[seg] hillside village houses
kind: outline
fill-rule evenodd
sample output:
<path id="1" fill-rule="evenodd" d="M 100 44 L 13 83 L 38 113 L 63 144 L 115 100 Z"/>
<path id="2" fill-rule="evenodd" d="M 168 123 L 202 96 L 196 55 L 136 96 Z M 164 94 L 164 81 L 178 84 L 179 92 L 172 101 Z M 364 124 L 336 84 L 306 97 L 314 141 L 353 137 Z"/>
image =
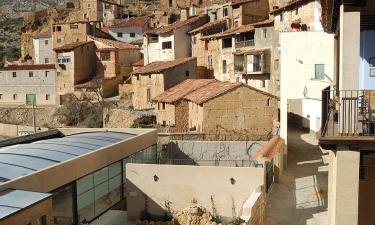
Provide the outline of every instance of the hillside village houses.
<path id="1" fill-rule="evenodd" d="M 248 140 L 253 139 L 262 140 L 266 140 L 273 135 L 274 129 L 277 122 L 278 112 L 278 99 L 277 97 L 249 86 L 239 83 L 224 82 L 213 79 L 188 79 L 152 99 L 157 104 L 156 108 L 157 122 L 159 126 L 168 126 L 172 132 L 188 132 L 194 131 L 204 133 L 207 140 Z"/>
<path id="2" fill-rule="evenodd" d="M 145 17 L 137 17 L 126 19 L 119 20 L 115 22 L 116 23 L 108 27 L 108 32 L 111 36 L 117 40 L 130 43 L 130 42 L 134 42 L 140 40 L 144 41 L 143 40 L 143 34 L 150 29 L 152 29 L 151 17 L 147 16 L 143 16 Z"/>
<path id="3" fill-rule="evenodd" d="M 33 59 L 35 64 L 50 64 L 55 63 L 55 61 L 53 57 L 52 42 L 51 32 L 49 31 L 47 32 L 36 35 L 33 36 L 33 43 L 34 55 Z"/>
<path id="4" fill-rule="evenodd" d="M 181 58 L 173 60 L 165 61 L 156 61 L 146 65 L 138 69 L 133 72 L 132 76 L 133 98 L 132 96 L 133 107 L 136 109 L 145 109 L 156 108 L 153 105 L 151 100 L 158 95 L 187 79 L 196 79 L 196 58 L 190 57 L 188 58 Z"/>
<path id="5" fill-rule="evenodd" d="M 103 25 L 108 26 L 114 24 L 115 20 L 118 19 L 123 19 L 123 8 L 124 6 L 118 3 L 117 0 L 82 0 L 80 3 L 80 11 L 78 12 L 79 16 L 76 16 L 77 20 L 92 21 L 99 21 L 103 22 Z"/>

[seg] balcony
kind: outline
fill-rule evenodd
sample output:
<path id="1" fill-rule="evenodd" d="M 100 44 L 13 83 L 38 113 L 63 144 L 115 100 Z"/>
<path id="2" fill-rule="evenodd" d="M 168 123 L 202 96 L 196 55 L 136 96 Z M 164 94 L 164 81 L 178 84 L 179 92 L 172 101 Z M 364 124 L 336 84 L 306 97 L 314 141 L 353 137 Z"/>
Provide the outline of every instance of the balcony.
<path id="1" fill-rule="evenodd" d="M 254 40 L 248 40 L 244 41 L 239 41 L 235 43 L 235 48 L 241 48 L 255 46 L 255 44 Z"/>
<path id="2" fill-rule="evenodd" d="M 339 91 L 331 90 L 324 90 L 322 93 L 322 122 L 320 142 L 327 144 L 344 144 L 344 142 L 351 142 L 355 141 L 359 142 L 368 141 L 375 141 L 375 90 L 343 90 Z"/>

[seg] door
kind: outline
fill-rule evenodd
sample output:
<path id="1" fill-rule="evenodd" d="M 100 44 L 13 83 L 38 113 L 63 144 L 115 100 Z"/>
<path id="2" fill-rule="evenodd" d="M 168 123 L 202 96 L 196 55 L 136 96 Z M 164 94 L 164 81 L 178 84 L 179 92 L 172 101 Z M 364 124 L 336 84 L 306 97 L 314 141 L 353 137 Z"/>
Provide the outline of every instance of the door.
<path id="1" fill-rule="evenodd" d="M 27 94 L 26 97 L 26 104 L 31 105 L 34 103 L 35 105 L 36 101 L 36 95 L 34 94 Z"/>

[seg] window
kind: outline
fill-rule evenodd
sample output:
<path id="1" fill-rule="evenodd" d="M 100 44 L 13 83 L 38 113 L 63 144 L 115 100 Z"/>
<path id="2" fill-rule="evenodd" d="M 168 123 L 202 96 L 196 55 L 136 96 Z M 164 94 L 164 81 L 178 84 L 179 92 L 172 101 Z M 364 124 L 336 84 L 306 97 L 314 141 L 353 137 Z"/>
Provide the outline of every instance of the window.
<path id="1" fill-rule="evenodd" d="M 118 32 L 117 35 L 117 37 L 123 37 L 123 33 L 122 32 Z"/>
<path id="2" fill-rule="evenodd" d="M 46 96 L 46 101 L 49 101 L 50 100 L 50 96 L 51 95 L 47 94 L 46 94 L 45 98 Z"/>
<path id="3" fill-rule="evenodd" d="M 78 24 L 70 24 L 70 29 L 78 29 Z"/>
<path id="4" fill-rule="evenodd" d="M 284 14 L 282 12 L 280 15 L 280 22 L 283 22 L 284 18 Z"/>
<path id="5" fill-rule="evenodd" d="M 41 216 L 43 217 L 38 218 L 37 223 L 37 225 L 47 225 L 47 219 L 46 215 Z"/>
<path id="6" fill-rule="evenodd" d="M 131 33 L 128 35 L 132 38 L 136 37 L 135 36 L 135 33 Z"/>
<path id="7" fill-rule="evenodd" d="M 91 9 L 91 4 L 87 4 L 87 9 Z"/>
<path id="8" fill-rule="evenodd" d="M 17 77 L 17 73 L 15 72 L 13 72 L 12 75 L 12 77 L 15 77 L 13 78 Z"/>
<path id="9" fill-rule="evenodd" d="M 45 76 L 47 79 L 49 71 L 45 71 Z"/>
<path id="10" fill-rule="evenodd" d="M 49 43 L 49 41 L 47 40 L 45 40 L 45 45 L 48 45 Z"/>
<path id="11" fill-rule="evenodd" d="M 2 94 L 0 94 L 0 101 L 2 98 Z"/>
<path id="12" fill-rule="evenodd" d="M 207 40 L 205 40 L 204 45 L 204 49 L 207 50 L 208 50 L 208 45 L 209 41 Z"/>
<path id="13" fill-rule="evenodd" d="M 32 71 L 29 72 L 29 77 L 34 77 L 34 75 Z"/>
<path id="14" fill-rule="evenodd" d="M 49 62 L 49 58 L 45 58 L 44 60 L 45 64 L 48 64 Z"/>
<path id="15" fill-rule="evenodd" d="M 228 16 L 228 8 L 224 8 L 223 11 L 223 15 L 224 17 Z"/>
<path id="16" fill-rule="evenodd" d="M 17 94 L 13 94 L 13 100 L 17 100 Z"/>
<path id="17" fill-rule="evenodd" d="M 173 7 L 173 0 L 169 0 L 169 7 Z"/>
<path id="18" fill-rule="evenodd" d="M 208 57 L 208 69 L 211 70 L 212 70 L 213 66 L 212 68 L 212 57 L 210 54 Z"/>
<path id="19" fill-rule="evenodd" d="M 163 127 L 166 127 L 166 121 L 163 121 L 162 124 Z"/>
<path id="20" fill-rule="evenodd" d="M 319 80 L 323 80 L 324 78 L 324 64 L 315 64 L 315 75 L 314 79 Z"/>
<path id="21" fill-rule="evenodd" d="M 106 52 L 100 52 L 100 60 L 103 61 L 109 61 L 111 57 L 110 54 L 110 52 L 108 51 Z"/>
<path id="22" fill-rule="evenodd" d="M 239 22 L 238 21 L 234 21 L 234 28 L 237 28 L 239 24 Z"/>
<path id="23" fill-rule="evenodd" d="M 172 47 L 172 42 L 170 41 L 166 42 L 162 42 L 162 49 L 171 49 Z"/>
<path id="24" fill-rule="evenodd" d="M 88 17 L 87 13 L 84 13 L 83 16 L 84 19 L 87 19 Z"/>
<path id="25" fill-rule="evenodd" d="M 61 43 L 61 38 L 57 38 L 57 43 Z"/>
<path id="26" fill-rule="evenodd" d="M 57 76 L 60 76 L 61 74 L 61 72 L 57 72 Z"/>
<path id="27" fill-rule="evenodd" d="M 262 84 L 262 88 L 265 88 L 266 86 L 266 81 L 265 80 L 261 80 Z"/>
<path id="28" fill-rule="evenodd" d="M 279 68 L 279 59 L 275 59 L 274 62 L 274 70 L 278 70 Z"/>
<path id="29" fill-rule="evenodd" d="M 62 27 L 61 26 L 57 26 L 56 29 L 57 31 L 61 31 L 62 29 Z"/>
<path id="30" fill-rule="evenodd" d="M 196 36 L 192 36 L 191 39 L 192 44 L 196 44 L 196 39 L 197 41 Z"/>
<path id="31" fill-rule="evenodd" d="M 136 79 L 139 80 L 140 78 L 140 76 L 138 75 L 136 75 Z"/>
<path id="32" fill-rule="evenodd" d="M 223 60 L 222 63 L 222 71 L 223 73 L 227 73 L 227 66 L 226 62 L 227 64 L 226 60 Z"/>
<path id="33" fill-rule="evenodd" d="M 298 15 L 299 13 L 299 9 L 297 9 L 299 8 L 295 9 L 295 15 Z"/>
<path id="34" fill-rule="evenodd" d="M 262 36 L 263 38 L 267 38 L 267 29 L 263 29 L 262 32 Z"/>
<path id="35" fill-rule="evenodd" d="M 225 48 L 231 48 L 232 46 L 232 38 L 226 38 L 222 40 L 222 46 L 223 50 Z"/>
<path id="36" fill-rule="evenodd" d="M 150 102 L 151 100 L 151 92 L 149 88 L 147 90 L 147 102 Z"/>
<path id="37" fill-rule="evenodd" d="M 186 75 L 185 73 L 186 77 L 189 77 L 189 71 L 186 71 Z"/>
<path id="38" fill-rule="evenodd" d="M 165 103 L 163 101 L 162 105 L 162 109 L 165 110 Z"/>

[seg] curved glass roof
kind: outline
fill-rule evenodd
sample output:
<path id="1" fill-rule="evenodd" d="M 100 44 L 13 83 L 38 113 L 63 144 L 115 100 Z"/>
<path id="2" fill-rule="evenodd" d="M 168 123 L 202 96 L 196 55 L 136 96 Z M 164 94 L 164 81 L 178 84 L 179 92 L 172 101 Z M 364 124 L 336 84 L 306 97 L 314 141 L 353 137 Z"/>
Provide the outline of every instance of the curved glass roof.
<path id="1" fill-rule="evenodd" d="M 0 183 L 17 178 L 65 161 L 87 153 L 95 151 L 99 149 L 128 139 L 135 136 L 134 134 L 115 132 L 104 131 L 100 132 L 91 132 L 74 134 L 59 138 L 48 139 L 27 144 L 21 144 L 0 148 Z"/>

